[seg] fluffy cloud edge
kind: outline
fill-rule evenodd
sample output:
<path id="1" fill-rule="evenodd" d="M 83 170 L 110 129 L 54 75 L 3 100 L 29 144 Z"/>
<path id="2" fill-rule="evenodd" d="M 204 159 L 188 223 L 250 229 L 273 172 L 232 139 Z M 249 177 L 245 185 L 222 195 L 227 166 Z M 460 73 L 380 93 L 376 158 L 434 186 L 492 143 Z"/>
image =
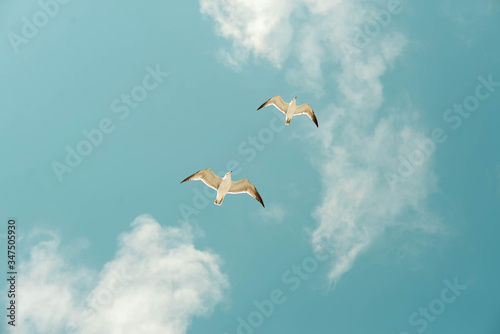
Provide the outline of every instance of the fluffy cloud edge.
<path id="1" fill-rule="evenodd" d="M 117 251 L 114 258 L 103 266 L 99 273 L 80 265 L 73 265 L 73 256 L 67 256 L 61 247 L 61 238 L 59 234 L 46 230 L 44 240 L 37 243 L 31 248 L 30 258 L 21 265 L 23 276 L 19 283 L 19 303 L 22 307 L 16 333 L 90 333 L 121 333 L 154 332 L 185 333 L 195 317 L 205 317 L 210 315 L 218 304 L 224 302 L 229 283 L 227 276 L 221 272 L 222 261 L 219 256 L 209 251 L 202 251 L 195 248 L 190 226 L 174 227 L 161 226 L 151 215 L 141 215 L 130 224 L 130 230 L 119 235 Z"/>

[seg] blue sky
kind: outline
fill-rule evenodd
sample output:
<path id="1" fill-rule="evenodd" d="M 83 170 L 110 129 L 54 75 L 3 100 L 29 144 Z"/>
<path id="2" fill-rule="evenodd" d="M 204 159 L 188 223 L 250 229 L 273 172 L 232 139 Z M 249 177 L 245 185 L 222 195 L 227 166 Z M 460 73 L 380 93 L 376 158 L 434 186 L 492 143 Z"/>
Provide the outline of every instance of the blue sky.
<path id="1" fill-rule="evenodd" d="M 7 218 L 17 218 L 18 306 L 17 328 L 2 324 L 10 333 L 368 333 L 499 333 L 500 289 L 497 284 L 500 183 L 499 123 L 500 91 L 499 1 L 495 0 L 463 1 L 291 1 L 211 0 L 177 3 L 158 1 L 117 3 L 40 1 L 0 1 L 0 73 L 3 101 L 0 144 L 3 154 L 0 207 L 3 219 L 0 243 L 6 248 Z M 255 184 L 266 204 L 265 210 L 250 196 L 228 196 L 220 207 L 212 204 L 216 194 L 200 182 L 178 183 L 188 175 L 208 167 L 220 175 L 232 169 L 234 179 L 247 178 Z M 319 129 L 306 117 L 297 117 L 285 128 L 284 116 L 271 107 L 256 112 L 258 106 L 274 95 L 312 105 L 319 120 Z M 80 149 L 89 154 L 66 162 L 68 151 Z M 89 145 L 85 133 L 90 133 L 95 143 Z"/>

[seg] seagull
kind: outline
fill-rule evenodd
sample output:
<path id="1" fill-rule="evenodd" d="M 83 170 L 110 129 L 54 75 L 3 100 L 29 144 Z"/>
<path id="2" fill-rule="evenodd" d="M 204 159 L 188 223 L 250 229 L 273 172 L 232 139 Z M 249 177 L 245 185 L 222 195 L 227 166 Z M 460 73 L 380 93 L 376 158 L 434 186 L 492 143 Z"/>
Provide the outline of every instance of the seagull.
<path id="1" fill-rule="evenodd" d="M 220 206 L 226 194 L 230 194 L 247 193 L 253 197 L 265 207 L 263 200 L 255 187 L 251 182 L 246 179 L 244 179 L 237 181 L 232 181 L 231 178 L 232 171 L 226 173 L 223 178 L 218 177 L 211 169 L 203 169 L 193 174 L 182 181 L 181 183 L 192 180 L 201 180 L 208 186 L 216 190 L 217 194 L 214 204 L 215 204 Z"/>
<path id="2" fill-rule="evenodd" d="M 318 122 L 316 117 L 310 105 L 306 103 L 299 106 L 296 105 L 296 101 L 297 97 L 293 98 L 291 102 L 287 104 L 280 96 L 276 96 L 271 98 L 260 106 L 257 110 L 261 110 L 260 109 L 270 105 L 273 105 L 279 110 L 286 115 L 285 125 L 289 125 L 291 120 L 293 116 L 298 115 L 307 114 L 315 124 L 318 128 Z"/>

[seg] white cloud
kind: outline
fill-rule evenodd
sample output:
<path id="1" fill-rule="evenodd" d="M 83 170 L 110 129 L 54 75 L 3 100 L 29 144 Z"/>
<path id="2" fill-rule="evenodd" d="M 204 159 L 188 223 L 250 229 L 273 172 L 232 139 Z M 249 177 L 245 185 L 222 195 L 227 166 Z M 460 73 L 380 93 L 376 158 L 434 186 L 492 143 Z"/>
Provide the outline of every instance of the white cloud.
<path id="1" fill-rule="evenodd" d="M 321 170 L 324 188 L 324 195 L 322 203 L 315 212 L 314 216 L 319 220 L 320 225 L 313 233 L 313 242 L 316 250 L 320 251 L 319 246 L 323 240 L 330 244 L 334 252 L 334 258 L 329 276 L 332 281 L 336 281 L 349 269 L 360 252 L 366 249 L 375 238 L 387 228 L 396 226 L 403 228 L 431 234 L 444 232 L 443 227 L 436 217 L 427 209 L 426 200 L 427 196 L 436 189 L 436 178 L 430 167 L 432 158 L 416 168 L 413 175 L 405 179 L 404 183 L 397 184 L 395 191 L 391 190 L 384 177 L 385 172 L 395 170 L 398 155 L 406 157 L 416 149 L 415 139 L 423 136 L 419 131 L 405 124 L 411 123 L 410 113 L 400 109 L 386 111 L 382 119 L 364 127 L 353 121 L 350 114 L 342 111 L 339 107 L 331 106 L 330 110 L 337 114 L 335 124 L 332 128 L 321 130 L 330 135 L 320 139 L 323 143 L 324 159 Z"/>
<path id="2" fill-rule="evenodd" d="M 424 135 L 415 125 L 415 113 L 410 106 L 383 107 L 384 93 L 381 78 L 401 55 L 409 39 L 395 29 L 394 16 L 377 26 L 373 14 L 387 9 L 387 1 L 335 0 L 310 0 L 274 1 L 237 0 L 228 5 L 225 0 L 201 0 L 201 10 L 215 19 L 218 32 L 233 41 L 233 49 L 225 53 L 240 55 L 233 58 L 233 66 L 238 60 L 244 65 L 251 55 L 268 60 L 277 66 L 283 66 L 288 80 L 293 84 L 302 85 L 304 90 L 322 93 L 328 79 L 333 77 L 340 93 L 337 102 L 317 112 L 322 124 L 315 139 L 321 145 L 319 166 L 324 190 L 322 202 L 314 214 L 320 224 L 312 234 L 313 249 L 320 251 L 320 244 L 325 241 L 332 247 L 333 257 L 329 278 L 335 282 L 350 268 L 361 251 L 366 250 L 373 240 L 389 226 L 397 226 L 426 233 L 438 233 L 444 231 L 438 220 L 426 207 L 426 197 L 436 189 L 436 178 L 431 169 L 432 159 L 428 158 L 410 177 L 393 192 L 384 179 L 384 173 L 397 169 L 398 155 L 406 156 L 415 150 L 415 138 Z M 279 14 L 270 23 L 259 27 L 254 21 L 262 12 Z M 326 68 L 332 68 L 331 73 L 326 72 Z M 372 37 L 365 35 L 368 30 Z"/>
<path id="3" fill-rule="evenodd" d="M 228 286 L 228 279 L 220 270 L 220 258 L 211 252 L 195 249 L 189 225 L 182 228 L 163 227 L 150 216 L 140 216 L 131 224 L 132 230 L 119 236 L 119 245 L 115 258 L 104 266 L 98 275 L 85 267 L 72 265 L 74 259 L 66 256 L 66 251 L 62 249 L 59 236 L 49 232 L 49 240 L 41 242 L 32 248 L 30 260 L 24 263 L 20 269 L 23 275 L 19 283 L 21 312 L 17 328 L 20 333 L 122 333 L 185 333 L 194 316 L 209 316 L 217 304 L 223 300 L 223 293 Z"/>
<path id="4" fill-rule="evenodd" d="M 217 31 L 223 36 L 234 41 L 236 49 L 231 53 L 225 52 L 221 53 L 234 68 L 248 61 L 249 51 L 259 57 L 263 57 L 270 61 L 277 66 L 281 66 L 281 60 L 287 55 L 293 28 L 287 19 L 293 9 L 287 0 L 277 0 L 273 1 L 259 0 L 209 1 L 201 0 L 201 11 L 211 16 L 218 22 Z"/>
<path id="5" fill-rule="evenodd" d="M 345 43 L 352 44 L 354 40 L 365 27 L 366 23 L 373 20 L 371 15 L 384 8 L 386 1 L 380 1 L 324 0 L 320 1 L 304 0 L 287 1 L 283 0 L 270 1 L 264 0 L 238 0 L 234 1 L 218 0 L 200 0 L 201 12 L 215 19 L 217 32 L 233 42 L 232 50 L 220 50 L 229 67 L 237 68 L 247 63 L 251 55 L 268 60 L 277 67 L 281 67 L 289 59 L 292 66 L 287 66 L 286 75 L 290 81 L 299 84 L 305 89 L 317 93 L 323 90 L 325 74 L 322 66 L 328 63 L 336 63 L 349 60 L 341 49 Z M 379 55 L 390 62 L 405 41 L 401 34 L 395 33 L 390 47 Z M 373 38 L 373 43 L 366 43 L 368 48 L 374 46 L 382 33 L 378 32 Z M 373 61 L 378 61 L 381 59 L 367 59 Z M 397 48 L 393 52 L 389 48 Z M 330 78 L 330 72 L 325 76 Z M 362 67 L 357 71 L 363 71 Z"/>

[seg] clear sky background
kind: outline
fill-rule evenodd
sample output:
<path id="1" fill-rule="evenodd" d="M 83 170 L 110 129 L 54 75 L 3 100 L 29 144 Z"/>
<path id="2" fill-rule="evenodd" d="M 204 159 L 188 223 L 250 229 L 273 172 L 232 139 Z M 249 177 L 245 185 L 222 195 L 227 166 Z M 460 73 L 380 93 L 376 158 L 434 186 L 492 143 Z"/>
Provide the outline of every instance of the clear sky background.
<path id="1" fill-rule="evenodd" d="M 499 243 L 500 193 L 500 39 L 500 1 L 399 1 L 212 0 L 169 2 L 156 0 L 123 2 L 73 1 L 66 3 L 1 0 L 0 9 L 0 77 L 2 108 L 0 127 L 1 167 L 1 255 L 6 253 L 7 218 L 17 218 L 17 327 L 8 326 L 4 314 L 1 327 L 12 333 L 396 333 L 500 333 Z M 234 179 L 247 178 L 253 182 L 265 201 L 266 209 L 248 195 L 228 196 L 220 207 L 212 204 L 216 195 L 200 182 L 178 183 L 187 176 L 208 167 L 220 175 L 232 169 Z M 310 104 L 318 117 L 319 129 L 305 116 L 295 117 L 286 128 L 283 115 L 271 107 L 256 111 L 259 104 L 276 95 Z M 86 139 L 85 130 L 95 134 L 90 153 L 68 167 L 67 154 Z M 273 295 L 278 302 L 264 311 L 255 306 Z M 2 305 L 7 305 L 7 286 L 2 284 Z M 0 259 L 1 270 L 7 272 L 5 255 Z M 122 100 L 132 93 L 140 102 Z M 99 127 L 109 133 L 96 134 Z"/>

